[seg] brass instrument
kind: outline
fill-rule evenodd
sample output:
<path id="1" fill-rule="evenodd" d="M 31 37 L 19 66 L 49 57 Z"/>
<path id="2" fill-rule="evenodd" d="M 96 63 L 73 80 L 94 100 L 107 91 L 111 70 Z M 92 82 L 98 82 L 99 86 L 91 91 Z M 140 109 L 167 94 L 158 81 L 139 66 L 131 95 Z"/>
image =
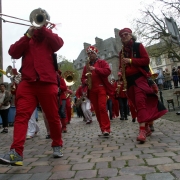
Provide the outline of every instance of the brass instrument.
<path id="1" fill-rule="evenodd" d="M 0 68 L 0 73 L 4 74 L 5 75 L 6 75 L 6 71 L 5 71 L 1 69 Z"/>
<path id="2" fill-rule="evenodd" d="M 62 75 L 62 76 L 64 79 L 67 86 L 72 86 L 75 82 L 75 76 L 74 72 L 70 71 L 65 71 Z"/>
<path id="3" fill-rule="evenodd" d="M 89 91 L 92 87 L 92 81 L 91 76 L 92 74 L 89 68 L 90 64 L 90 59 L 88 58 L 86 65 L 86 72 L 88 73 L 84 74 L 87 76 L 87 84 Z"/>
<path id="4" fill-rule="evenodd" d="M 118 97 L 120 92 L 120 89 L 121 85 L 119 84 L 118 83 L 116 93 L 116 97 Z"/>
<path id="5" fill-rule="evenodd" d="M 151 72 L 151 77 L 154 81 L 157 77 L 158 75 L 156 72 L 155 74 L 151 67 L 149 64 L 150 74 Z"/>
<path id="6" fill-rule="evenodd" d="M 123 62 L 122 64 L 122 59 L 124 58 L 124 54 L 123 45 L 122 46 L 121 59 L 122 75 L 122 77 L 124 86 L 123 91 L 127 91 L 127 83 L 125 71 L 126 66 Z"/>
<path id="7" fill-rule="evenodd" d="M 30 21 L 26 20 L 12 16 L 7 15 L 0 13 L 0 19 L 4 20 L 3 21 L 3 22 L 7 22 L 21 25 L 28 26 L 34 26 L 36 28 L 40 28 L 46 24 L 49 24 L 49 28 L 48 26 L 47 28 L 51 29 L 55 27 L 55 24 L 48 21 L 49 17 L 50 18 L 47 12 L 44 10 L 40 8 L 34 10 L 30 13 L 29 20 Z M 30 25 L 18 22 L 10 21 L 3 19 L 2 16 L 4 16 L 10 18 L 16 19 L 22 21 L 30 22 L 32 24 Z"/>

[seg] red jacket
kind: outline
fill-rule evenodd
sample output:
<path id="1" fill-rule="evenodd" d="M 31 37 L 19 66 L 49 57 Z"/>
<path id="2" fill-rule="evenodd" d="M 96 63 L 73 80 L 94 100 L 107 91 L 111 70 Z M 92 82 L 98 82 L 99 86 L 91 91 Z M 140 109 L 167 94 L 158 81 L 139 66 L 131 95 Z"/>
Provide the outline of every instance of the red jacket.
<path id="1" fill-rule="evenodd" d="M 115 87 L 116 89 L 119 88 L 119 93 L 117 94 L 116 92 L 116 97 L 125 98 L 127 98 L 126 92 L 124 90 L 123 92 L 124 86 L 123 81 L 119 81 L 115 83 Z M 120 87 L 117 86 L 120 85 Z"/>
<path id="2" fill-rule="evenodd" d="M 60 93 L 61 91 L 60 96 L 60 100 L 65 99 L 66 99 L 66 95 L 65 92 L 67 91 L 67 87 L 64 79 L 60 76 L 59 75 L 60 79 Z"/>
<path id="3" fill-rule="evenodd" d="M 84 94 L 82 93 L 87 93 L 87 86 L 80 86 L 76 91 L 75 96 L 77 97 L 75 98 L 79 98 Z"/>
<path id="4" fill-rule="evenodd" d="M 11 45 L 9 51 L 9 55 L 14 59 L 18 59 L 22 57 L 22 67 L 21 72 L 22 76 L 22 80 L 30 81 L 34 81 L 38 80 L 46 82 L 55 83 L 57 84 L 57 80 L 52 54 L 57 51 L 62 47 L 64 42 L 63 41 L 58 35 L 53 33 L 52 30 L 42 27 L 39 31 L 42 38 L 42 41 L 37 41 L 33 35 L 33 38 L 28 38 L 26 35 L 22 37 L 18 41 Z"/>
<path id="5" fill-rule="evenodd" d="M 142 72 L 143 74 L 147 73 L 140 67 L 144 66 L 148 66 L 150 62 L 150 60 L 148 54 L 146 50 L 142 44 L 139 45 L 140 58 L 136 58 L 131 56 L 127 57 L 132 59 L 132 63 L 126 66 L 126 76 L 130 76 L 135 74 L 139 72 Z M 122 51 L 120 51 L 119 56 L 120 67 L 118 68 L 121 68 L 121 55 Z"/>
<path id="6" fill-rule="evenodd" d="M 113 96 L 114 94 L 114 89 L 113 87 L 108 80 L 108 77 L 111 73 L 111 71 L 108 63 L 104 60 L 98 59 L 94 65 L 96 67 L 94 72 L 92 73 L 96 73 L 97 77 L 98 75 L 101 81 L 101 84 L 105 87 L 107 95 Z M 81 80 L 84 85 L 85 81 L 87 78 L 85 74 L 86 74 L 86 67 L 85 65 L 82 73 L 82 77 Z M 97 79 L 92 79 L 92 84 L 94 80 L 95 82 L 96 80 Z"/>

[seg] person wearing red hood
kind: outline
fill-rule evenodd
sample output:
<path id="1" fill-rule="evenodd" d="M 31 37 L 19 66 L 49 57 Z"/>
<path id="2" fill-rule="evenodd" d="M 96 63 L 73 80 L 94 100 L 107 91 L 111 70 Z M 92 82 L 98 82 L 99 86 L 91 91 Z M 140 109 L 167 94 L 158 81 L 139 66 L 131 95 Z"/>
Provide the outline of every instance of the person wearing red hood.
<path id="1" fill-rule="evenodd" d="M 97 48 L 93 46 L 89 46 L 86 51 L 87 54 L 89 59 L 87 62 L 86 66 L 84 66 L 81 79 L 82 83 L 82 84 L 86 84 L 88 87 L 88 96 L 93 105 L 98 122 L 103 136 L 109 136 L 111 130 L 110 129 L 110 122 L 106 108 L 107 96 L 112 96 L 114 91 L 113 87 L 108 80 L 108 76 L 112 73 L 111 72 L 109 65 L 105 60 L 99 59 L 97 55 L 98 51 L 98 49 Z"/>
<path id="2" fill-rule="evenodd" d="M 119 35 L 123 44 L 122 49 L 119 54 L 120 64 L 120 70 L 122 73 L 124 83 L 127 82 L 127 94 L 137 112 L 137 120 L 139 124 L 139 134 L 136 141 L 145 142 L 147 136 L 151 135 L 151 131 L 147 122 L 151 122 L 159 118 L 167 112 L 167 111 L 163 104 L 158 100 L 158 97 L 151 87 L 148 80 L 152 75 L 150 71 L 149 65 L 150 61 L 148 54 L 142 43 L 137 43 L 135 38 L 132 34 L 132 30 L 128 28 L 124 28 L 119 31 Z"/>
<path id="3" fill-rule="evenodd" d="M 10 148 L 10 151 L 1 156 L 0 157 L 0 164 L 8 164 L 16 166 L 23 166 L 23 155 L 24 145 L 26 138 L 26 134 L 29 120 L 34 110 L 37 106 L 39 102 L 47 118 L 50 129 L 50 132 L 52 140 L 53 158 L 63 157 L 62 148 L 63 143 L 61 133 L 61 127 L 60 118 L 58 112 L 58 101 L 57 96 L 58 92 L 57 77 L 56 70 L 54 64 L 53 58 L 53 54 L 57 51 L 62 47 L 64 42 L 61 37 L 56 34 L 52 32 L 52 30 L 47 28 L 46 25 L 38 29 L 31 26 L 28 30 L 23 37 L 10 46 L 9 51 L 9 55 L 14 59 L 18 59 L 22 58 L 22 65 L 21 69 L 22 81 L 19 83 L 16 94 L 16 113 L 14 125 L 14 131 L 13 142 Z M 41 9 L 41 10 L 47 18 L 47 20 L 50 20 L 50 16 L 45 10 Z"/>

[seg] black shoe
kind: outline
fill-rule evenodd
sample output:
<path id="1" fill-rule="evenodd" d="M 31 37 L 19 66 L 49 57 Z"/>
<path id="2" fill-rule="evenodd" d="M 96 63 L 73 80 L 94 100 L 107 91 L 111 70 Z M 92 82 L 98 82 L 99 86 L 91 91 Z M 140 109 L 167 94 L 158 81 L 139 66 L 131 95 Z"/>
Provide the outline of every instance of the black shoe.
<path id="1" fill-rule="evenodd" d="M 8 129 L 4 129 L 0 132 L 3 133 L 8 133 Z"/>
<path id="2" fill-rule="evenodd" d="M 132 122 L 135 122 L 137 120 L 134 118 L 133 117 Z"/>
<path id="3" fill-rule="evenodd" d="M 46 139 L 50 139 L 51 138 L 50 135 L 46 135 Z"/>
<path id="4" fill-rule="evenodd" d="M 180 115 L 180 112 L 175 113 L 178 115 Z"/>
<path id="5" fill-rule="evenodd" d="M 154 132 L 154 126 L 153 125 L 149 125 L 149 126 L 151 130 L 151 132 Z"/>
<path id="6" fill-rule="evenodd" d="M 124 120 L 124 117 L 121 117 L 120 120 Z"/>
<path id="7" fill-rule="evenodd" d="M 125 116 L 125 120 L 128 120 L 127 116 L 126 118 Z"/>

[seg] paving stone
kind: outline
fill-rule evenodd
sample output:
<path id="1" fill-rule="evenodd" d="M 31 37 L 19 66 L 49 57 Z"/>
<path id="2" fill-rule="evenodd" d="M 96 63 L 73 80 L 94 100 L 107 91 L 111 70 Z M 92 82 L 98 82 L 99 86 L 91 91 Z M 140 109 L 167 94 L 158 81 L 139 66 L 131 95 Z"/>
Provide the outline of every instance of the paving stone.
<path id="1" fill-rule="evenodd" d="M 51 171 L 52 172 L 58 172 L 63 171 L 67 171 L 71 170 L 72 165 L 57 165 L 53 167 Z"/>
<path id="2" fill-rule="evenodd" d="M 169 172 L 176 169 L 176 170 L 180 169 L 180 163 L 174 163 L 172 164 L 168 164 L 158 165 L 157 168 L 158 169 L 162 172 Z"/>
<path id="3" fill-rule="evenodd" d="M 155 179 L 160 180 L 174 180 L 174 177 L 169 173 L 154 173 L 146 175 L 146 180 L 157 180 Z"/>
<path id="4" fill-rule="evenodd" d="M 108 162 L 97 162 L 96 165 L 96 169 L 103 169 L 108 168 Z"/>
<path id="5" fill-rule="evenodd" d="M 37 174 L 33 174 L 30 179 L 27 180 L 48 180 L 51 175 L 51 173 L 35 173 Z"/>
<path id="6" fill-rule="evenodd" d="M 173 163 L 173 160 L 167 157 L 161 157 L 163 158 L 158 158 L 146 159 L 147 163 L 150 165 L 155 165 L 169 163 Z"/>
<path id="7" fill-rule="evenodd" d="M 160 157 L 164 157 L 169 156 L 167 157 L 172 156 L 176 156 L 176 154 L 172 152 L 165 152 L 163 153 L 153 153 L 154 156 Z"/>
<path id="8" fill-rule="evenodd" d="M 0 167 L 0 173 L 5 173 L 9 171 L 10 170 L 12 169 L 9 167 Z"/>
<path id="9" fill-rule="evenodd" d="M 135 174 L 144 174 L 156 172 L 155 169 L 156 168 L 145 166 L 133 166 L 131 167 L 125 167 L 120 170 L 120 174 L 123 174 L 121 175 L 126 174 L 132 174 L 130 175 Z"/>
<path id="10" fill-rule="evenodd" d="M 112 161 L 111 163 L 111 167 L 114 168 L 121 168 L 125 166 L 126 164 L 125 160 L 118 160 L 120 161 L 115 160 L 117 161 Z"/>
<path id="11" fill-rule="evenodd" d="M 135 160 L 128 160 L 128 166 L 133 166 L 142 165 L 140 166 L 145 165 L 145 162 L 141 159 L 137 159 Z"/>
<path id="12" fill-rule="evenodd" d="M 110 180 L 142 180 L 142 177 L 137 175 L 123 175 L 121 176 L 114 177 L 107 179 Z"/>
<path id="13" fill-rule="evenodd" d="M 173 170 L 172 173 L 177 177 L 175 178 L 179 178 L 180 180 L 180 170 Z"/>
<path id="14" fill-rule="evenodd" d="M 12 176 L 7 180 L 27 180 L 33 175 L 31 174 L 12 174 Z"/>
<path id="15" fill-rule="evenodd" d="M 107 168 L 105 169 L 99 169 L 98 173 L 98 177 L 113 177 L 117 176 L 118 172 L 118 169 L 112 168 Z"/>
<path id="16" fill-rule="evenodd" d="M 12 175 L 13 174 L 0 174 L 0 179 L 3 180 L 9 180 Z M 3 173 L 3 172 L 2 171 L 2 173 Z"/>
<path id="17" fill-rule="evenodd" d="M 19 167 L 15 166 L 11 168 L 8 172 L 8 173 L 17 174 L 25 174 L 29 172 L 32 168 L 31 166 L 29 167 L 30 166 L 26 167 L 22 166 L 24 167 Z M 1 170 L 1 169 L 0 167 L 0 172 L 3 173 Z"/>
<path id="18" fill-rule="evenodd" d="M 52 174 L 52 176 L 50 176 L 49 180 L 54 180 L 65 179 L 74 177 L 75 173 L 75 171 L 60 171 L 62 172 L 57 172 Z"/>
<path id="19" fill-rule="evenodd" d="M 134 155 L 128 155 L 130 156 L 126 156 L 116 157 L 115 160 L 127 160 L 132 159 L 136 159 L 138 158 Z"/>
<path id="20" fill-rule="evenodd" d="M 27 173 L 43 173 L 46 172 L 44 173 L 51 171 L 52 167 L 50 166 L 36 166 Z"/>
<path id="21" fill-rule="evenodd" d="M 113 158 L 111 157 L 104 157 L 106 158 L 101 158 L 91 159 L 90 162 L 108 162 L 113 160 Z"/>
<path id="22" fill-rule="evenodd" d="M 79 179 L 88 178 L 95 178 L 97 174 L 97 170 L 85 170 L 83 171 L 77 171 L 76 176 L 75 174 L 75 178 L 81 178 Z"/>
<path id="23" fill-rule="evenodd" d="M 95 163 L 83 163 L 79 164 L 76 164 L 72 166 L 72 170 L 83 170 L 92 169 L 93 167 L 94 165 L 95 167 Z"/>

